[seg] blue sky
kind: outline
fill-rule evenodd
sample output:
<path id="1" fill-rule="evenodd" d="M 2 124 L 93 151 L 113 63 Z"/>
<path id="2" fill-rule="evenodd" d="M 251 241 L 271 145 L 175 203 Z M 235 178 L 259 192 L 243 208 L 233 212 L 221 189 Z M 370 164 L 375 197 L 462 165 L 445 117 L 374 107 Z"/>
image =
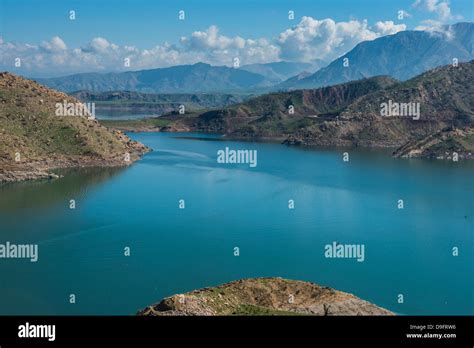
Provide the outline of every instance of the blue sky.
<path id="1" fill-rule="evenodd" d="M 0 68 L 8 70 L 15 55 L 23 55 L 23 69 L 31 75 L 46 75 L 87 71 L 107 71 L 124 70 L 120 66 L 125 55 L 132 57 L 129 70 L 194 62 L 193 57 L 218 65 L 230 65 L 234 56 L 240 57 L 243 63 L 254 63 L 277 60 L 310 61 L 316 59 L 330 60 L 344 53 L 360 41 L 399 31 L 450 23 L 473 20 L 472 0 L 400 0 L 394 1 L 372 0 L 177 0 L 170 1 L 150 0 L 0 0 L 0 50 L 4 58 L 0 58 Z M 403 20 L 396 18 L 400 9 L 409 13 Z M 70 10 L 76 10 L 76 18 L 73 22 L 68 18 Z M 184 10 L 186 17 L 184 21 L 178 19 L 178 10 Z M 295 10 L 295 20 L 288 20 L 288 10 Z M 335 42 L 326 42 L 326 35 L 335 36 Z M 302 21 L 303 15 L 313 20 Z M 291 32 L 291 27 L 299 30 Z"/>

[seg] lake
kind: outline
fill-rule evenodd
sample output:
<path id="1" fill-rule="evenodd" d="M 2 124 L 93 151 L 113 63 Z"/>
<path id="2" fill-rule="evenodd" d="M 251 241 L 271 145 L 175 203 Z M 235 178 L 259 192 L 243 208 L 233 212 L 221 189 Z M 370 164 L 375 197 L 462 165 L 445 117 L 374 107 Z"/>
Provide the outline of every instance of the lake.
<path id="1" fill-rule="evenodd" d="M 231 141 L 212 135 L 157 133 L 137 133 L 130 136 L 155 150 L 128 168 L 110 169 L 81 169 L 64 171 L 65 177 L 56 181 L 19 183 L 0 186 L 0 243 L 38 243 L 39 255 L 37 263 L 22 259 L 0 259 L 0 314 L 108 314 L 113 315 L 132 314 L 166 296 L 248 277 L 275 276 L 310 281 L 350 293 L 400 314 L 423 315 L 474 314 L 473 239 L 474 162 L 393 159 L 388 151 L 361 149 L 306 149 L 275 144 Z M 258 165 L 217 163 L 217 151 L 225 148 L 257 150 Z M 334 243 L 364 245 L 365 255 L 363 263 L 351 258 L 325 258 L 325 246 Z M 75 199 L 76 209 L 70 209 L 70 199 Z M 69 302 L 71 293 L 75 295 L 75 305 Z M 343 154 L 348 151 L 349 161 L 343 161 Z M 289 200 L 294 200 L 294 209 L 289 209 Z M 403 200 L 403 209 L 399 209 L 399 199 Z M 184 200 L 184 209 L 180 209 L 180 200 Z M 459 256 L 452 256 L 457 246 Z M 403 294 L 403 304 L 397 300 Z"/>

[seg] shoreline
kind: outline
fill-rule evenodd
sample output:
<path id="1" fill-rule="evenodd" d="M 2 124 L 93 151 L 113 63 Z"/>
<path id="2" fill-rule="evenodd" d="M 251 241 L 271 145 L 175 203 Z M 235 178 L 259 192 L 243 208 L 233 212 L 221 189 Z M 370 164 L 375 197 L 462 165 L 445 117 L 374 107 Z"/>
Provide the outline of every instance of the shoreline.
<path id="1" fill-rule="evenodd" d="M 53 172 L 57 170 L 77 168 L 100 167 L 126 167 L 131 165 L 140 159 L 145 154 L 153 150 L 145 146 L 143 151 L 135 151 L 130 154 L 128 162 L 123 156 L 116 156 L 108 158 L 93 157 L 87 156 L 81 156 L 65 158 L 49 159 L 45 159 L 34 161 L 30 161 L 19 164 L 0 164 L 0 184 L 5 184 L 25 181 L 38 180 L 55 180 L 64 176 Z"/>
<path id="2" fill-rule="evenodd" d="M 431 159 L 456 162 L 460 160 L 474 160 L 474 151 L 470 151 L 470 147 L 462 147 L 474 139 L 474 128 L 470 127 L 460 128 L 445 127 L 430 135 L 398 144 L 379 142 L 372 140 L 367 140 L 354 143 L 354 141 L 337 139 L 322 142 L 318 139 L 310 139 L 309 143 L 305 138 L 294 134 L 287 134 L 271 136 L 259 136 L 236 134 L 215 131 L 211 132 L 195 127 L 190 127 L 179 124 L 180 120 L 163 119 L 157 118 L 145 118 L 138 120 L 120 120 L 108 121 L 101 123 L 108 128 L 119 131 L 133 133 L 187 133 L 218 134 L 224 139 L 247 142 L 270 143 L 278 143 L 283 145 L 300 147 L 309 149 L 332 148 L 350 149 L 355 148 L 380 149 L 391 150 L 391 157 L 407 159 Z M 460 150 L 452 149 L 451 141 L 461 144 Z M 163 127 L 148 123 L 161 123 L 167 123 Z M 136 126 L 137 122 L 141 125 Z"/>

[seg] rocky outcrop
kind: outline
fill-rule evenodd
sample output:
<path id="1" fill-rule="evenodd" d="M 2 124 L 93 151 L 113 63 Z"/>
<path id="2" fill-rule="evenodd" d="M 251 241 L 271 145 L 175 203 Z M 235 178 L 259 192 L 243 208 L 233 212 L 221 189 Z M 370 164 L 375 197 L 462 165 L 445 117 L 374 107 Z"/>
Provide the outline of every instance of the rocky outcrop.
<path id="1" fill-rule="evenodd" d="M 185 316 L 246 315 L 316 315 L 320 316 L 329 315 L 394 315 L 392 312 L 360 299 L 354 295 L 318 285 L 313 283 L 279 278 L 252 278 L 232 282 L 215 287 L 206 288 L 172 296 L 164 299 L 158 303 L 141 310 L 137 315 L 154 316 L 180 315 Z"/>

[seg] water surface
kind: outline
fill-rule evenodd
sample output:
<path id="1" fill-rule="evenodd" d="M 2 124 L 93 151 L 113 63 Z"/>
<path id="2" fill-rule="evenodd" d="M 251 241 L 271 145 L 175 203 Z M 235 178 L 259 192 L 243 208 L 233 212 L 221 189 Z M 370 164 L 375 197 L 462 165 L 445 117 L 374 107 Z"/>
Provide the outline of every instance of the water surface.
<path id="1" fill-rule="evenodd" d="M 39 243 L 39 260 L 35 264 L 25 260 L 0 259 L 0 314 L 130 314 L 166 296 L 246 277 L 275 276 L 311 281 L 346 291 L 398 313 L 407 314 L 474 314 L 473 246 L 474 166 L 472 162 L 452 162 L 392 159 L 386 151 L 351 149 L 349 162 L 342 162 L 342 149 L 303 149 L 275 144 L 225 141 L 215 136 L 145 133 L 131 135 L 155 150 L 130 167 L 119 169 L 88 169 L 67 171 L 64 178 L 56 181 L 23 183 L 0 186 L 0 242 Z M 217 151 L 226 146 L 236 149 L 257 149 L 258 167 L 216 163 Z M 354 259 L 329 259 L 324 257 L 324 246 L 333 242 L 361 244 L 365 245 L 365 262 L 358 262 Z M 76 294 L 76 304 L 69 304 L 69 294 Z M 70 199 L 76 199 L 76 210 L 69 209 Z M 459 247 L 459 257 L 452 256 L 452 247 Z M 404 209 L 397 209 L 398 199 L 404 199 Z M 295 200 L 295 209 L 288 209 L 289 199 Z M 398 294 L 404 294 L 404 304 L 397 303 Z M 179 199 L 185 199 L 185 209 L 179 209 Z M 124 247 L 130 247 L 131 256 L 124 256 Z M 234 256 L 234 247 L 240 248 L 240 256 Z"/>

